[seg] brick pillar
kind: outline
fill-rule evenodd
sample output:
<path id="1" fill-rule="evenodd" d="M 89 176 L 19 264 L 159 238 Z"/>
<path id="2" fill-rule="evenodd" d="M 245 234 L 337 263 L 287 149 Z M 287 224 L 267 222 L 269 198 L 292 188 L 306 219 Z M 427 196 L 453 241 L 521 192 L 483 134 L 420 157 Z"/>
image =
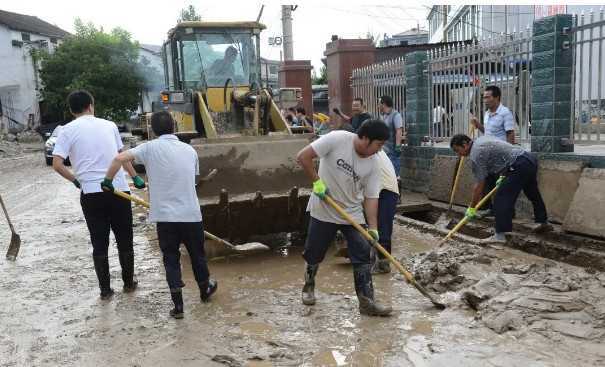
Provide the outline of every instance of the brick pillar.
<path id="1" fill-rule="evenodd" d="M 350 78 L 353 69 L 371 65 L 375 60 L 374 56 L 375 48 L 370 39 L 338 39 L 326 44 L 326 49 L 324 53 L 327 59 L 327 66 L 329 105 L 329 111 L 336 107 L 340 108 L 346 115 L 351 115 L 352 93 L 351 82 Z M 372 103 L 376 103 L 376 101 L 363 101 L 367 104 Z"/>
<path id="2" fill-rule="evenodd" d="M 574 148 L 570 138 L 571 128 L 570 124 L 572 111 L 571 103 L 572 87 L 571 81 L 573 72 L 572 63 L 573 53 L 570 33 L 572 25 L 572 15 L 563 14 L 540 19 L 533 23 L 533 35 L 532 50 L 533 54 L 531 91 L 532 95 L 531 112 L 531 152 L 545 152 L 549 153 L 568 152 L 573 152 Z"/>
<path id="3" fill-rule="evenodd" d="M 303 103 L 303 107 L 305 108 L 307 116 L 312 116 L 313 112 L 312 90 L 311 73 L 312 66 L 310 60 L 288 60 L 283 62 L 282 63 L 279 72 L 280 87 L 301 88 Z"/>
<path id="4" fill-rule="evenodd" d="M 425 73 L 428 67 L 428 56 L 426 51 L 417 51 L 411 53 L 406 56 L 405 74 L 406 74 L 406 100 L 405 113 L 407 132 L 407 142 L 408 146 L 420 146 L 423 137 L 429 135 L 429 125 L 430 121 L 429 110 L 429 84 L 428 73 Z"/>

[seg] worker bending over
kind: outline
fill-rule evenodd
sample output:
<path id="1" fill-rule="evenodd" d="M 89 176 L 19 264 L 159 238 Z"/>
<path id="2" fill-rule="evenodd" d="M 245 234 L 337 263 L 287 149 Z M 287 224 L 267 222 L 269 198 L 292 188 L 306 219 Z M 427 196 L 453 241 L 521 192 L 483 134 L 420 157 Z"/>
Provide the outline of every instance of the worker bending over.
<path id="1" fill-rule="evenodd" d="M 313 194 L 309 201 L 307 209 L 311 215 L 303 256 L 306 262 L 305 282 L 302 292 L 302 302 L 306 305 L 314 305 L 316 301 L 314 291 L 316 274 L 329 246 L 332 242 L 338 229 L 343 233 L 347 241 L 350 260 L 353 265 L 355 289 L 359 300 L 360 314 L 385 316 L 391 313 L 390 307 L 382 306 L 374 300 L 374 294 L 371 271 L 370 243 L 330 206 L 323 200 L 328 193 L 359 224 L 365 225 L 364 210 L 370 233 L 375 240 L 379 240 L 377 224 L 378 201 L 380 190 L 380 174 L 376 155 L 389 137 L 389 129 L 382 121 L 370 120 L 363 123 L 357 134 L 344 131 L 334 131 L 318 139 L 300 151 L 297 156 L 297 160 L 313 183 Z M 319 172 L 315 171 L 313 159 L 320 158 Z"/>
<path id="2" fill-rule="evenodd" d="M 190 257 L 193 272 L 199 287 L 201 302 L 207 302 L 217 288 L 217 282 L 210 278 L 204 251 L 204 233 L 201 211 L 196 192 L 196 175 L 199 175 L 199 163 L 197 153 L 190 145 L 180 142 L 174 134 L 174 121 L 168 111 L 153 112 L 151 123 L 153 132 L 158 138 L 119 154 L 113 161 L 102 184 L 103 190 L 114 191 L 112 181 L 120 166 L 125 163 L 134 161 L 145 166 L 149 183 L 150 203 L 149 222 L 155 222 L 161 251 L 162 251 L 167 280 L 174 306 L 170 313 L 175 319 L 184 318 L 182 291 L 184 284 L 182 280 L 179 248 L 181 243 L 185 244 Z"/>
<path id="3" fill-rule="evenodd" d="M 499 178 L 496 184 L 498 188 L 494 197 L 494 207 L 496 228 L 494 235 L 484 241 L 492 243 L 506 243 L 505 233 L 512 231 L 512 222 L 515 204 L 520 192 L 523 191 L 533 206 L 536 225 L 534 232 L 544 232 L 552 229 L 547 220 L 546 208 L 538 188 L 537 177 L 538 164 L 536 158 L 519 147 L 500 140 L 485 136 L 479 138 L 474 141 L 464 134 L 458 134 L 451 139 L 450 146 L 459 156 L 469 157 L 472 164 L 472 170 L 475 180 L 470 207 L 466 210 L 466 215 L 470 220 L 477 216 L 475 207 L 482 198 L 486 178 L 490 175 L 505 176 Z"/>

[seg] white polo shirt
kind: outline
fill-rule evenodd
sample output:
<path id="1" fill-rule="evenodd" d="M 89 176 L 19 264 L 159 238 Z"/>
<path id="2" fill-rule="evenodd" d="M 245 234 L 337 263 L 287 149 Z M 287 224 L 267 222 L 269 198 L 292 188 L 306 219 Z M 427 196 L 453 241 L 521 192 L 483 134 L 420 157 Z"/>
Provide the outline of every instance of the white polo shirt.
<path id="1" fill-rule="evenodd" d="M 108 168 L 123 146 L 119 132 L 115 123 L 89 115 L 84 115 L 70 122 L 61 129 L 52 154 L 65 158 L 69 157 L 75 176 L 81 184 L 81 189 L 84 194 L 103 192 L 100 185 L 104 178 Z M 113 184 L 116 189 L 122 191 L 130 191 L 125 176 L 125 171 L 121 168 L 114 178 Z"/>
<path id="2" fill-rule="evenodd" d="M 507 141 L 506 131 L 514 130 L 514 126 L 515 124 L 513 116 L 511 112 L 508 108 L 501 104 L 500 104 L 496 111 L 497 112 L 492 113 L 489 109 L 485 112 L 484 119 L 484 131 L 485 136 L 490 136 L 503 141 Z"/>
<path id="3" fill-rule="evenodd" d="M 195 179 L 199 172 L 199 160 L 196 151 L 189 145 L 179 141 L 175 135 L 165 134 L 154 140 L 142 144 L 128 151 L 134 156 L 136 162 L 144 165 L 149 184 L 150 202 L 149 222 L 202 222 L 202 214 L 197 196 Z"/>

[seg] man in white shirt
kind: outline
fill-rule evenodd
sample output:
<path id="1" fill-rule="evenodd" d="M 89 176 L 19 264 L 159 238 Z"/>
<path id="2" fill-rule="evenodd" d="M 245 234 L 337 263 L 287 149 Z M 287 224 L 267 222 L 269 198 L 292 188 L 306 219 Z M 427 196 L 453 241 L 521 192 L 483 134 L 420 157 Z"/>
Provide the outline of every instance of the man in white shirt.
<path id="1" fill-rule="evenodd" d="M 122 274 L 124 292 L 132 292 L 137 288 L 137 282 L 134 276 L 134 262 L 131 204 L 110 193 L 102 192 L 100 185 L 106 170 L 114 156 L 124 148 L 115 122 L 94 117 L 94 100 L 91 94 L 83 90 L 71 92 L 67 102 L 75 119 L 62 128 L 53 151 L 53 169 L 81 190 L 80 201 L 90 234 L 93 250 L 93 259 L 101 293 L 101 299 L 108 299 L 115 293 L 110 286 L 110 277 L 108 257 L 109 238 L 110 228 L 116 238 Z M 131 164 L 126 164 L 122 167 L 127 170 L 137 188 L 145 188 L 145 183 L 136 173 Z M 130 192 L 124 172 L 121 168 L 116 181 L 116 188 L 125 192 Z M 71 162 L 73 173 L 64 165 L 64 161 L 68 156 Z"/>
<path id="2" fill-rule="evenodd" d="M 389 137 L 389 128 L 380 120 L 369 120 L 362 124 L 357 134 L 345 131 L 333 131 L 321 137 L 300 151 L 297 156 L 297 160 L 313 183 L 313 194 L 310 198 L 307 209 L 311 215 L 303 257 L 306 262 L 305 284 L 302 291 L 302 302 L 306 305 L 314 305 L 316 301 L 314 291 L 317 270 L 338 230 L 342 232 L 347 240 L 349 257 L 353 266 L 355 287 L 359 302 L 360 314 L 375 316 L 388 316 L 392 308 L 383 306 L 374 300 L 374 294 L 371 271 L 371 245 L 343 218 L 323 200 L 327 192 L 358 224 L 365 225 L 367 217 L 369 232 L 375 240 L 379 239 L 377 224 L 378 201 L 380 190 L 380 179 L 376 154 Z M 320 158 L 319 172 L 315 172 L 314 158 Z"/>
<path id="3" fill-rule="evenodd" d="M 376 155 L 378 158 L 380 177 L 380 191 L 378 205 L 378 219 L 379 243 L 391 254 L 391 240 L 393 228 L 393 223 L 397 205 L 399 198 L 399 190 L 398 183 L 394 168 L 389 158 L 384 151 L 379 151 Z M 390 266 L 389 262 L 379 251 L 376 256 L 372 271 L 374 273 L 390 273 Z"/>
<path id="4" fill-rule="evenodd" d="M 201 211 L 196 192 L 196 177 L 199 173 L 199 160 L 196 151 L 189 145 L 179 141 L 174 134 L 174 120 L 168 111 L 154 112 L 151 118 L 152 131 L 158 138 L 121 153 L 114 159 L 102 184 L 104 190 L 114 191 L 113 180 L 121 165 L 134 161 L 145 166 L 149 183 L 150 201 L 150 211 L 149 220 L 156 223 L 160 249 L 162 250 L 166 276 L 174 306 L 170 313 L 172 317 L 179 319 L 184 317 L 182 289 L 185 285 L 182 281 L 179 246 L 184 243 L 189 254 L 193 272 L 199 287 L 201 302 L 208 302 L 210 297 L 217 290 L 217 282 L 210 278 L 204 251 L 204 232 Z"/>

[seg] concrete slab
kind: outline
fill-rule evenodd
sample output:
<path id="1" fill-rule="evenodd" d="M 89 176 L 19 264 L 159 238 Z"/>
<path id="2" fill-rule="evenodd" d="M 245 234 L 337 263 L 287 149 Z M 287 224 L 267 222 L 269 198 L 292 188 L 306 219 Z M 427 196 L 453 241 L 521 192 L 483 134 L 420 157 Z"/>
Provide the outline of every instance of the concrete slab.
<path id="1" fill-rule="evenodd" d="M 566 231 L 595 236 L 605 238 L 605 210 L 604 206 L 605 202 L 605 169 L 584 168 L 579 182 L 579 186 L 575 194 L 563 223 L 563 229 Z"/>
<path id="2" fill-rule="evenodd" d="M 566 161 L 544 160 L 539 162 L 538 180 L 539 188 L 546 205 L 548 214 L 550 220 L 559 223 L 563 223 L 572 201 L 577 190 L 582 172 L 586 164 L 580 161 Z"/>
<path id="3" fill-rule="evenodd" d="M 428 194 L 429 199 L 449 203 L 451 189 L 458 158 L 455 156 L 437 155 L 434 160 L 431 172 L 431 181 Z M 472 188 L 474 180 L 472 174 L 471 165 L 465 158 L 465 162 L 462 168 L 454 200 L 454 204 L 467 206 L 471 199 Z"/>

